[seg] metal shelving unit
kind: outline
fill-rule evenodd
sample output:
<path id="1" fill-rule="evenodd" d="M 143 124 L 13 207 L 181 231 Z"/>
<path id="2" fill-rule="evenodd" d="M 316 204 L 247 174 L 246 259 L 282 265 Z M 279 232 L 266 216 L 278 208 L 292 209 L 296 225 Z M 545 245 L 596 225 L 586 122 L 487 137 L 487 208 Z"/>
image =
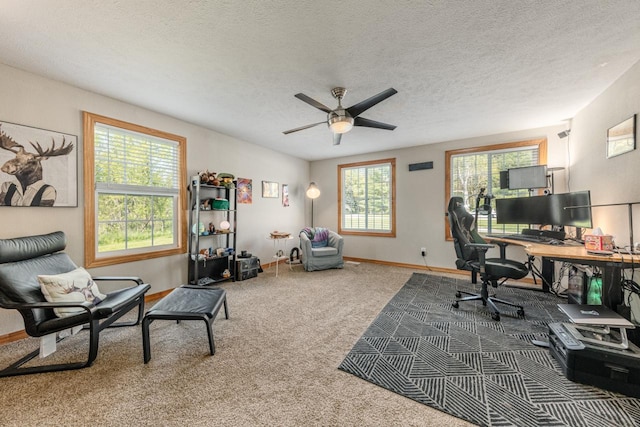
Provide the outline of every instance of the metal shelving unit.
<path id="1" fill-rule="evenodd" d="M 232 188 L 202 184 L 198 176 L 193 176 L 189 185 L 190 196 L 189 200 L 188 243 L 188 280 L 190 284 L 208 285 L 230 280 L 235 280 L 237 221 L 236 182 L 234 181 Z M 213 209 L 213 203 L 208 203 L 211 208 L 205 208 L 206 201 L 212 201 L 217 198 L 227 199 L 229 203 L 228 209 Z M 222 221 L 226 221 L 230 224 L 228 231 L 221 231 L 220 226 Z M 228 253 L 221 255 L 216 254 L 218 249 L 231 249 Z M 212 234 L 206 224 L 214 224 L 215 230 Z M 200 254 L 203 249 L 210 249 L 213 253 L 205 254 Z M 229 277 L 222 276 L 225 270 L 229 271 Z"/>

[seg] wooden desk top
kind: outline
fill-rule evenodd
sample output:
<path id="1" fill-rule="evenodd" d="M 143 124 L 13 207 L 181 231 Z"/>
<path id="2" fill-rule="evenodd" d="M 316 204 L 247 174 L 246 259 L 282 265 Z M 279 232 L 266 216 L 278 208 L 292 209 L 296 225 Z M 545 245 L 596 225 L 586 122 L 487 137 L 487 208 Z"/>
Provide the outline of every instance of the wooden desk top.
<path id="1" fill-rule="evenodd" d="M 636 255 L 614 253 L 613 255 L 597 255 L 588 253 L 584 245 L 568 243 L 561 245 L 552 245 L 532 242 L 498 237 L 481 236 L 486 240 L 490 242 L 501 242 L 509 244 L 518 245 L 524 247 L 525 251 L 528 255 L 558 259 L 582 260 L 590 262 L 608 262 L 624 264 L 640 264 L 640 256 Z"/>

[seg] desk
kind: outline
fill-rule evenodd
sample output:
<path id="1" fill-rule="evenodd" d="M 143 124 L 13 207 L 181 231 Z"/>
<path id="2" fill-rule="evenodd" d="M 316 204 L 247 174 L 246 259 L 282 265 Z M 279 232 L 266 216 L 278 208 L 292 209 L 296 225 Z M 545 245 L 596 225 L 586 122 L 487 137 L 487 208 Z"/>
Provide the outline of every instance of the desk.
<path id="1" fill-rule="evenodd" d="M 622 303 L 621 274 L 622 269 L 634 267 L 640 267 L 640 256 L 615 253 L 609 256 L 589 254 L 583 245 L 577 244 L 551 245 L 511 239 L 500 237 L 483 237 L 487 241 L 498 244 L 500 248 L 501 258 L 505 253 L 505 246 L 511 244 L 524 247 L 526 254 L 542 258 L 543 291 L 549 292 L 548 283 L 552 283 L 554 273 L 553 262 L 557 261 L 595 266 L 603 269 L 603 292 L 602 299 L 603 305 L 616 310 L 618 305 Z"/>

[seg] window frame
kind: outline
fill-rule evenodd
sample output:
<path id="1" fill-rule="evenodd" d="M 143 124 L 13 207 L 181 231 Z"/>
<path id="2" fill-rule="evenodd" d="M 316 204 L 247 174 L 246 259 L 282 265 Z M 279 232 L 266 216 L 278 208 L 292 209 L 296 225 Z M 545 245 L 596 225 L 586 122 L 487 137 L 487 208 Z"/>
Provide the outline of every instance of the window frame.
<path id="1" fill-rule="evenodd" d="M 84 231 L 85 253 L 85 266 L 91 268 L 156 258 L 185 253 L 187 228 L 186 219 L 186 186 L 180 184 L 186 182 L 186 138 L 181 136 L 131 123 L 83 111 L 84 135 L 84 214 L 85 226 Z M 147 248 L 131 250 L 131 253 L 121 253 L 109 256 L 98 256 L 96 243 L 97 239 L 96 221 L 97 217 L 95 172 L 95 127 L 96 123 L 172 141 L 178 144 L 178 204 L 174 220 L 177 224 L 177 238 L 176 247 L 160 249 Z"/>
<path id="2" fill-rule="evenodd" d="M 396 237 L 396 158 L 387 158 L 383 159 L 343 164 L 339 164 L 337 169 L 338 179 L 338 233 L 342 235 L 352 235 L 378 237 Z M 359 231 L 351 229 L 347 229 L 343 228 L 342 219 L 342 194 L 343 190 L 342 175 L 343 169 L 374 166 L 384 164 L 390 164 L 391 170 L 391 187 L 390 191 L 391 197 L 391 203 L 390 210 L 391 214 L 390 223 L 391 228 L 389 232 L 380 232 L 367 230 Z"/>
<path id="3" fill-rule="evenodd" d="M 445 151 L 445 192 L 444 209 L 447 213 L 447 208 L 451 195 L 451 158 L 456 155 L 485 152 L 511 150 L 515 150 L 522 147 L 528 147 L 537 146 L 538 150 L 538 164 L 541 165 L 547 164 L 547 138 L 538 138 L 534 139 L 506 143 L 494 144 L 483 146 L 449 150 Z M 444 219 L 445 223 L 445 240 L 453 240 L 451 233 L 448 217 L 445 215 Z"/>

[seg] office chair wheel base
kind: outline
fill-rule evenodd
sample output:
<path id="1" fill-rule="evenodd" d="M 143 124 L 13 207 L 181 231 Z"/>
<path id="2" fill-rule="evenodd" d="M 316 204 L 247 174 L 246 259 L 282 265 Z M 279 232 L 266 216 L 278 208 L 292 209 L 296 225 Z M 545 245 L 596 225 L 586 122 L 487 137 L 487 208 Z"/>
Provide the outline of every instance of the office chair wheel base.
<path id="1" fill-rule="evenodd" d="M 461 298 L 461 294 L 458 290 L 455 295 L 456 298 Z"/>
<path id="2" fill-rule="evenodd" d="M 500 314 L 498 313 L 493 313 L 492 311 L 491 316 L 492 320 L 496 321 L 500 321 Z"/>
<path id="3" fill-rule="evenodd" d="M 458 307 L 459 309 L 459 304 L 456 300 L 456 302 L 452 303 L 452 307 L 457 309 Z"/>
<path id="4" fill-rule="evenodd" d="M 518 309 L 517 312 L 518 317 L 520 318 L 524 318 L 525 316 L 525 314 L 524 309 Z"/>

